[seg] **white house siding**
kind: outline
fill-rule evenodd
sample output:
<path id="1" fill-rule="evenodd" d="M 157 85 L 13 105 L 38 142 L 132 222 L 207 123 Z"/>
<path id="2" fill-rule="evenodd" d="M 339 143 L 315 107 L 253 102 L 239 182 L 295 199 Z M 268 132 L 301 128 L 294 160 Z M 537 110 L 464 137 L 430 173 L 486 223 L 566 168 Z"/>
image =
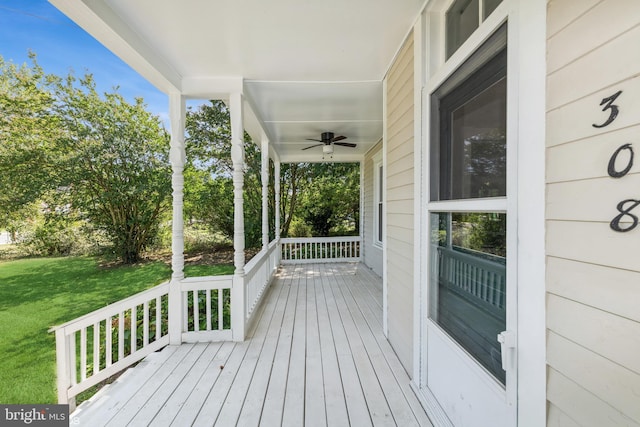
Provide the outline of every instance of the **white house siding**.
<path id="1" fill-rule="evenodd" d="M 388 336 L 400 359 L 408 371 L 412 372 L 413 342 L 413 273 L 414 217 L 413 213 L 414 181 L 414 159 L 413 155 L 414 139 L 414 93 L 413 36 L 410 35 L 398 55 L 387 76 L 387 108 L 385 149 L 386 153 L 386 228 L 387 274 Z"/>
<path id="2" fill-rule="evenodd" d="M 547 373 L 548 426 L 640 426 L 640 226 L 627 232 L 618 232 L 610 229 L 610 221 L 619 214 L 617 204 L 626 199 L 640 199 L 640 0 L 552 0 L 548 2 L 547 29 L 547 196 L 546 213 L 547 279 Z M 608 162 L 619 146 L 630 143 L 636 155 L 630 171 L 622 177 L 614 178 L 608 175 Z M 607 127 L 595 128 L 609 119 L 611 110 L 601 101 L 619 91 L 623 91 L 613 103 L 620 110 L 617 116 Z M 615 168 L 619 172 L 629 164 L 629 150 L 622 150 Z M 630 213 L 640 217 L 640 206 L 636 206 Z"/>
<path id="3" fill-rule="evenodd" d="M 382 147 L 380 142 L 366 154 L 364 159 L 363 196 L 364 197 L 363 228 L 364 263 L 380 276 L 383 274 L 382 268 L 383 264 L 382 249 L 374 245 L 376 230 L 375 214 L 376 210 L 374 192 L 375 186 L 374 182 L 376 174 L 375 165 L 373 158 L 379 153 Z"/>

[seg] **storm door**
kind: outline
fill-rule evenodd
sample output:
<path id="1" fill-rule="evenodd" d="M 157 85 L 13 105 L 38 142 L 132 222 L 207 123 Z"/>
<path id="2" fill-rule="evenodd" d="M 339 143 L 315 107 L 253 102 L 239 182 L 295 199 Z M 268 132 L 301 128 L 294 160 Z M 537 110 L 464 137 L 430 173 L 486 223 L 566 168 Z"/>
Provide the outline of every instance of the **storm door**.
<path id="1" fill-rule="evenodd" d="M 473 425 L 508 425 L 511 418 L 505 392 L 511 371 L 503 361 L 510 350 L 512 336 L 508 331 L 508 317 L 507 294 L 514 285 L 507 282 L 508 257 L 507 196 L 507 57 L 505 24 L 431 96 L 430 180 L 430 200 L 428 204 L 429 238 L 429 266 L 427 340 L 427 385 L 453 424 L 465 424 L 473 420 Z"/>

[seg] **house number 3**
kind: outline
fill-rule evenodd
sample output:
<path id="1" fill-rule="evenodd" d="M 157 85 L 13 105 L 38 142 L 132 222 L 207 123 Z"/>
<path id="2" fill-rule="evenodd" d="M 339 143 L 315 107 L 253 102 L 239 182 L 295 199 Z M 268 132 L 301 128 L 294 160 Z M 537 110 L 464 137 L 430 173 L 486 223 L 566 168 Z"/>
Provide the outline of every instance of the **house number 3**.
<path id="1" fill-rule="evenodd" d="M 631 212 L 640 205 L 640 200 L 636 199 L 626 199 L 618 203 L 616 207 L 619 213 L 610 221 L 610 228 L 615 231 L 620 232 L 627 232 L 632 230 L 638 226 L 639 218 Z M 624 144 L 615 151 L 610 158 L 607 169 L 608 175 L 613 178 L 621 178 L 628 174 L 633 165 L 634 159 L 634 151 L 631 144 Z M 603 99 L 599 105 L 604 105 L 602 111 L 606 112 L 609 109 L 609 116 L 606 121 L 601 124 L 591 124 L 595 128 L 603 128 L 611 124 L 617 117 L 619 113 L 619 107 L 612 103 L 621 95 L 621 90 L 612 95 Z M 616 163 L 618 156 L 624 151 L 628 151 L 628 158 L 626 166 L 620 170 L 616 169 Z M 632 222 L 628 225 L 621 225 L 621 221 L 626 218 Z"/>

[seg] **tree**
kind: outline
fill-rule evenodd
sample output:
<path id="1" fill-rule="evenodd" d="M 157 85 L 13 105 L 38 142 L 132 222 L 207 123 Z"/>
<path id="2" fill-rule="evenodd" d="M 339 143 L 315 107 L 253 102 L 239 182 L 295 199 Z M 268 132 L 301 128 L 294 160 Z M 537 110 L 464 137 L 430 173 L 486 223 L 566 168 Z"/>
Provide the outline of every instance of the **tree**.
<path id="1" fill-rule="evenodd" d="M 188 206 L 187 217 L 206 222 L 211 230 L 222 232 L 228 239 L 233 239 L 234 229 L 233 201 L 234 201 L 232 173 L 230 116 L 228 107 L 221 101 L 214 100 L 195 109 L 191 109 L 187 112 L 186 127 L 186 144 L 187 162 L 184 173 L 190 177 L 189 183 L 185 182 L 185 205 Z M 244 177 L 244 207 L 245 243 L 247 247 L 256 247 L 261 244 L 262 228 L 262 200 L 261 153 L 246 132 L 244 136 L 245 159 L 246 165 Z"/>
<path id="2" fill-rule="evenodd" d="M 168 160 L 169 138 L 158 117 L 146 111 L 144 102 L 139 97 L 132 105 L 116 92 L 99 95 L 91 75 L 87 75 L 78 80 L 71 74 L 64 80 L 59 82 L 56 87 L 57 102 L 55 112 L 63 123 L 64 133 L 57 141 L 60 151 L 66 154 L 58 160 L 62 174 L 59 185 L 68 190 L 74 207 L 80 209 L 94 226 L 104 230 L 110 238 L 116 254 L 126 263 L 134 263 L 140 259 L 142 252 L 156 239 L 163 214 L 168 211 L 171 188 L 171 171 Z"/>
<path id="3" fill-rule="evenodd" d="M 298 203 L 298 196 L 304 189 L 305 185 L 308 181 L 311 165 L 307 163 L 282 164 L 280 181 L 281 191 L 280 209 L 281 227 L 281 234 L 284 238 L 289 236 L 291 224 L 294 218 L 298 213 L 299 208 Z"/>
<path id="4" fill-rule="evenodd" d="M 359 206 L 360 202 L 359 191 L 360 184 L 359 171 L 359 164 L 351 163 L 320 163 L 312 165 L 304 190 L 300 208 L 300 214 L 311 227 L 315 236 L 328 236 L 333 233 L 342 234 L 359 233 Z"/>
<path id="5" fill-rule="evenodd" d="M 51 88 L 60 79 L 52 75 L 47 75 L 37 63 L 35 54 L 30 53 L 31 65 L 18 66 L 4 60 L 0 55 L 0 228 L 6 228 L 14 234 L 25 215 L 25 211 L 46 191 L 55 188 L 57 171 L 55 166 L 58 153 L 55 143 L 62 131 L 61 123 L 53 109 L 56 101 Z"/>

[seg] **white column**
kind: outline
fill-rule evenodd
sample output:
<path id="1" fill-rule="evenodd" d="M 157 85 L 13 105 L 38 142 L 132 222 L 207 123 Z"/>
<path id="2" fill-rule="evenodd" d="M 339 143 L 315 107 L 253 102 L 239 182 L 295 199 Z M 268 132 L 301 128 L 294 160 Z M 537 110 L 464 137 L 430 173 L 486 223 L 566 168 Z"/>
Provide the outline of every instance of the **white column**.
<path id="1" fill-rule="evenodd" d="M 279 159 L 274 162 L 274 178 L 275 200 L 275 236 L 276 240 L 280 240 L 280 185 L 281 165 Z"/>
<path id="2" fill-rule="evenodd" d="M 263 249 L 267 250 L 269 242 L 269 226 L 268 203 L 269 168 L 269 141 L 264 133 L 262 137 L 261 156 L 261 168 L 262 190 L 262 237 Z"/>
<path id="3" fill-rule="evenodd" d="M 243 341 L 245 337 L 246 311 L 245 272 L 245 257 L 244 252 L 245 246 L 243 201 L 244 172 L 245 164 L 244 141 L 243 112 L 243 101 L 241 93 L 233 93 L 230 97 L 231 136 L 232 140 L 231 153 L 233 168 L 234 198 L 234 261 L 235 271 L 231 296 L 231 316 L 233 341 Z"/>
<path id="4" fill-rule="evenodd" d="M 172 168 L 173 209 L 172 220 L 172 276 L 169 291 L 169 314 L 168 324 L 170 344 L 176 345 L 181 343 L 182 329 L 182 311 L 180 282 L 184 277 L 184 257 L 183 204 L 184 182 L 183 172 L 185 160 L 184 129 L 186 114 L 185 98 L 178 92 L 169 94 L 169 103 L 171 130 L 170 160 Z"/>
<path id="5" fill-rule="evenodd" d="M 231 131 L 232 137 L 232 141 L 231 154 L 233 166 L 234 200 L 234 258 L 235 274 L 244 275 L 244 270 L 245 258 L 244 253 L 245 245 L 243 204 L 244 206 L 243 193 L 245 160 L 242 94 L 236 93 L 231 95 L 230 100 Z"/>
<path id="6" fill-rule="evenodd" d="M 364 247 L 363 243 L 364 229 L 363 231 L 364 223 L 364 214 L 365 210 L 364 199 L 364 182 L 365 164 L 364 157 L 359 163 L 359 177 L 360 175 L 359 186 L 360 189 L 359 194 L 359 225 L 360 249 L 360 253 L 361 259 L 364 259 Z"/>

